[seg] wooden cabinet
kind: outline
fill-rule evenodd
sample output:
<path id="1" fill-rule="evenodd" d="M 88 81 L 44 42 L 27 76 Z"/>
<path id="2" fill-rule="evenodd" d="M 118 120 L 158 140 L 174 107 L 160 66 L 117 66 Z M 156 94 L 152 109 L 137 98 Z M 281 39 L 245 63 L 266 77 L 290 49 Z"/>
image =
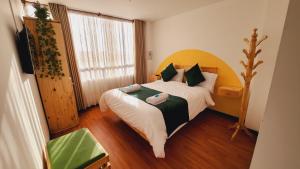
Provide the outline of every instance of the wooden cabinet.
<path id="1" fill-rule="evenodd" d="M 57 46 L 59 51 L 61 55 L 59 58 L 62 62 L 63 71 L 64 75 L 61 79 L 41 78 L 37 76 L 36 77 L 37 82 L 43 105 L 50 133 L 53 134 L 60 132 L 78 125 L 79 122 L 77 110 L 75 97 L 73 89 L 73 86 L 68 66 L 65 44 L 62 32 L 61 25 L 59 22 L 51 21 L 52 25 L 56 34 L 55 37 L 57 41 Z M 26 26 L 34 36 L 36 45 L 38 43 L 37 38 L 35 19 L 31 18 L 25 17 L 24 22 Z"/>

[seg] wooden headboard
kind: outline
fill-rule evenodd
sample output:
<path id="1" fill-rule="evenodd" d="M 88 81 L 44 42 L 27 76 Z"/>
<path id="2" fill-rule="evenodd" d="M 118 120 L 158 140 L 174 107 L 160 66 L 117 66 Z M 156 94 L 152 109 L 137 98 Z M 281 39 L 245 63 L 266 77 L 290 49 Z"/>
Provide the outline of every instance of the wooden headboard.
<path id="1" fill-rule="evenodd" d="M 187 69 L 193 66 L 198 63 L 202 71 L 207 72 L 214 73 L 218 74 L 218 78 L 215 85 L 215 91 L 213 95 L 213 98 L 216 104 L 215 106 L 211 108 L 221 112 L 235 116 L 238 116 L 241 100 L 240 94 L 242 89 L 242 85 L 238 77 L 231 67 L 218 57 L 210 53 L 204 51 L 198 50 L 183 50 L 175 53 L 166 58 L 164 61 L 162 61 L 155 73 L 160 74 L 162 70 L 164 70 L 170 63 L 174 64 L 175 68 L 180 68 Z"/>
<path id="2" fill-rule="evenodd" d="M 218 74 L 218 67 L 209 67 L 201 66 L 201 70 L 204 72 L 206 72 Z M 176 69 L 183 69 L 187 70 L 193 66 L 195 65 L 181 65 L 175 64 L 177 65 L 174 65 Z"/>

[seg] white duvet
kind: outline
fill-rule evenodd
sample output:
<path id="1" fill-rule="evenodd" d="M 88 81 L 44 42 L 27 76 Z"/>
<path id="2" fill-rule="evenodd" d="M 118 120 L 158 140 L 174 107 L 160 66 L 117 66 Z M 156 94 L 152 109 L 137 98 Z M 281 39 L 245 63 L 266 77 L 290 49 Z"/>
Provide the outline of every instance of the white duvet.
<path id="1" fill-rule="evenodd" d="M 101 111 L 107 111 L 109 107 L 113 111 L 123 120 L 132 126 L 138 129 L 145 134 L 150 144 L 153 148 L 154 153 L 157 158 L 165 158 L 164 146 L 167 139 L 168 138 L 165 123 L 161 111 L 157 108 L 145 102 L 120 91 L 119 89 L 113 89 L 106 92 L 101 96 L 99 104 Z M 191 120 L 199 113 L 203 111 L 206 107 L 211 106 L 215 104 L 211 97 L 208 89 L 198 86 L 194 87 L 190 87 L 183 83 L 173 81 L 165 82 L 159 80 L 154 82 L 141 85 L 161 92 L 163 92 L 186 99 L 188 103 L 189 119 Z M 171 137 L 177 130 L 181 128 L 184 124 L 176 129 L 170 136 Z"/>

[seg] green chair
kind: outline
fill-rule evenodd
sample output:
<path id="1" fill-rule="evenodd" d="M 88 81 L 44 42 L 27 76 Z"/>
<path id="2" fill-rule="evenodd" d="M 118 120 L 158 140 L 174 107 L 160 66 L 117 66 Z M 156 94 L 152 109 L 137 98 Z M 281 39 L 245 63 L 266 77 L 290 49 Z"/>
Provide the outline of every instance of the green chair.
<path id="1" fill-rule="evenodd" d="M 97 141 L 88 129 L 83 128 L 52 140 L 47 143 L 47 165 L 49 169 L 80 169 L 85 168 L 92 169 L 96 168 L 99 169 L 109 169 L 110 167 L 109 158 L 108 154 L 104 149 Z"/>

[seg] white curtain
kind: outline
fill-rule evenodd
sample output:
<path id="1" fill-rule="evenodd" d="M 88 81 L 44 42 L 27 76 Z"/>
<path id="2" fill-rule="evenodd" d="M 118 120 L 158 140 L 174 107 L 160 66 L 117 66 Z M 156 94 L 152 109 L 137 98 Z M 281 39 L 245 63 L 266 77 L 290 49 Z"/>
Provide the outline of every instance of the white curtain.
<path id="1" fill-rule="evenodd" d="M 78 66 L 84 97 L 85 105 L 89 106 L 97 104 L 102 93 L 110 89 L 116 88 L 132 84 L 134 79 L 134 54 L 133 31 L 133 25 L 131 22 L 119 21 L 97 17 L 97 16 L 86 15 L 81 13 L 69 12 L 69 17 L 75 51 L 76 59 Z"/>

